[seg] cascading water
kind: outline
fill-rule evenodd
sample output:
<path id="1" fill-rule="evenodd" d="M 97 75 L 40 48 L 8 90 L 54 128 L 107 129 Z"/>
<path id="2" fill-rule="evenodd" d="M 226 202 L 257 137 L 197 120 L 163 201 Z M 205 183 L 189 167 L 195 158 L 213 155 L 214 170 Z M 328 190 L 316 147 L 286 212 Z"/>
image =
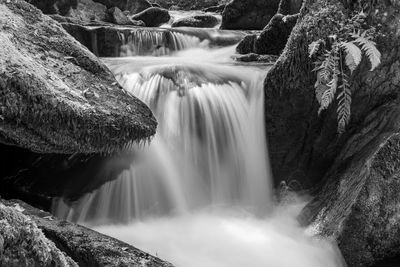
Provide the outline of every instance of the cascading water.
<path id="1" fill-rule="evenodd" d="M 120 179 L 105 185 L 95 193 L 88 195 L 69 212 L 68 219 L 83 221 L 103 221 L 112 220 L 116 222 L 133 218 L 142 218 L 146 215 L 163 214 L 174 212 L 183 212 L 207 206 L 240 206 L 253 209 L 263 215 L 271 202 L 270 195 L 269 174 L 264 131 L 262 85 L 263 71 L 259 69 L 233 66 L 219 66 L 198 62 L 194 64 L 182 57 L 168 57 L 169 64 L 163 59 L 151 57 L 130 58 L 126 63 L 116 59 L 106 61 L 123 87 L 149 105 L 154 112 L 159 122 L 158 133 L 148 149 L 140 153 L 131 170 L 123 172 Z M 134 66 L 140 66 L 141 70 L 137 70 Z"/>
<path id="2" fill-rule="evenodd" d="M 142 56 L 146 55 L 159 56 L 168 55 L 172 52 L 181 50 L 200 46 L 202 42 L 198 37 L 184 34 L 167 30 L 154 30 L 150 31 L 144 28 L 142 29 L 136 29 L 127 34 L 125 33 L 119 33 L 119 37 L 122 43 L 121 49 L 121 56 Z"/>
<path id="3" fill-rule="evenodd" d="M 266 143 L 264 119 L 263 79 L 267 71 L 266 67 L 243 66 L 234 63 L 230 58 L 235 47 L 213 48 L 198 47 L 175 53 L 168 56 L 139 56 L 104 60 L 124 88 L 150 106 L 159 121 L 158 132 L 148 147 L 138 151 L 130 169 L 122 172 L 118 179 L 107 183 L 97 190 L 72 203 L 68 203 L 61 199 L 54 201 L 54 211 L 57 216 L 89 225 L 99 231 L 118 238 L 155 254 L 180 266 L 265 266 L 282 267 L 297 266 L 318 267 L 343 266 L 339 252 L 327 241 L 314 239 L 298 226 L 295 217 L 300 205 L 284 208 L 273 207 L 270 181 L 271 177 Z M 154 33 L 154 39 L 158 40 L 158 33 Z M 132 45 L 136 44 L 140 41 L 131 41 Z"/>

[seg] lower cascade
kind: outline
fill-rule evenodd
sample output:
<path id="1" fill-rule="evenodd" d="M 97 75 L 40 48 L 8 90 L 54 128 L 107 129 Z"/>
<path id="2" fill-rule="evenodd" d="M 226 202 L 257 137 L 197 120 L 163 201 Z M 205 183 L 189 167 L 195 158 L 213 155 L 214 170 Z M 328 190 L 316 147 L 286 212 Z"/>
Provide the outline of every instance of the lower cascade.
<path id="1" fill-rule="evenodd" d="M 61 199 L 54 200 L 53 211 L 59 217 L 81 223 L 154 254 L 179 266 L 230 266 L 316 267 L 344 266 L 340 253 L 333 243 L 312 237 L 312 229 L 302 229 L 295 218 L 303 205 L 299 201 L 286 206 L 274 204 L 271 177 L 265 132 L 263 80 L 268 69 L 265 65 L 245 65 L 234 62 L 230 57 L 235 51 L 234 46 L 209 48 L 206 43 L 194 42 L 186 50 L 130 57 L 110 58 L 104 60 L 124 88 L 150 106 L 159 123 L 156 135 L 148 146 L 135 149 L 135 159 L 130 168 L 123 171 L 117 179 L 107 183 L 95 191 L 72 203 Z M 134 46 L 136 41 L 131 38 L 129 45 Z M 174 35 L 179 39 L 182 35 Z"/>

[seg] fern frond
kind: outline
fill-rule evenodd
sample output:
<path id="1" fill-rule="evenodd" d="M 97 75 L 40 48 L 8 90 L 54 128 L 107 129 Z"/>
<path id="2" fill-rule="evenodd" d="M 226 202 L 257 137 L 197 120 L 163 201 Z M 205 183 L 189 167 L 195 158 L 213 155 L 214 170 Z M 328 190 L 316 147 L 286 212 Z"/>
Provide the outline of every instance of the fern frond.
<path id="1" fill-rule="evenodd" d="M 346 65 L 349 69 L 351 73 L 355 70 L 360 63 L 362 58 L 362 53 L 361 51 L 354 43 L 350 42 L 342 42 L 341 41 L 340 46 L 344 48 L 346 53 L 345 62 Z"/>
<path id="2" fill-rule="evenodd" d="M 330 81 L 331 71 L 329 69 L 325 68 L 321 68 L 318 72 L 317 75 L 317 79 L 316 86 L 320 84 L 326 84 Z"/>
<path id="3" fill-rule="evenodd" d="M 342 79 L 342 84 L 338 87 L 343 90 L 337 96 L 338 101 L 337 116 L 338 114 L 337 120 L 338 118 L 338 133 L 341 134 L 345 132 L 345 129 L 348 124 L 350 120 L 351 114 L 351 102 L 352 102 L 350 85 L 349 84 L 347 75 L 343 74 Z"/>
<path id="4" fill-rule="evenodd" d="M 365 36 L 365 31 L 362 35 L 353 33 L 352 36 L 355 40 L 352 42 L 359 44 L 367 56 L 371 64 L 371 71 L 373 71 L 381 62 L 381 54 L 377 48 L 376 47 L 376 43 L 370 39 L 371 38 Z"/>
<path id="5" fill-rule="evenodd" d="M 320 103 L 320 107 L 318 111 L 318 115 L 319 114 L 324 110 L 328 108 L 329 106 L 333 101 L 336 93 L 338 80 L 338 76 L 336 72 L 332 75 L 332 79 L 327 85 L 328 88 L 327 88 L 322 95 Z"/>
<path id="6" fill-rule="evenodd" d="M 318 51 L 320 47 L 321 41 L 320 39 L 316 41 L 315 41 L 310 44 L 308 48 L 309 48 L 309 57 L 311 58 L 314 54 L 318 52 Z"/>
<path id="7" fill-rule="evenodd" d="M 319 85 L 315 85 L 315 92 L 316 98 L 319 104 L 320 105 L 321 105 L 322 99 L 322 98 L 324 94 L 329 88 L 327 85 L 323 84 L 317 84 Z"/>

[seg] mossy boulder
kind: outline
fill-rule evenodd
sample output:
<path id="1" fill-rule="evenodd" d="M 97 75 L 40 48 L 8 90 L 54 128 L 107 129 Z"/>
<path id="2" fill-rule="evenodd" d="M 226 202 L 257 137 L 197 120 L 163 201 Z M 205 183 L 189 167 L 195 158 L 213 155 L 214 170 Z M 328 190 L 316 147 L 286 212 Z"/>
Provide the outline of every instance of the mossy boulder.
<path id="1" fill-rule="evenodd" d="M 149 266 L 156 267 L 172 267 L 172 265 L 119 240 L 106 236 L 82 226 L 59 220 L 48 213 L 35 208 L 21 201 L 10 201 L 0 200 L 0 215 L 6 214 L 6 219 L 2 216 L 0 222 L 0 237 L 4 235 L 8 246 L 12 243 L 13 247 L 6 249 L 7 257 L 13 250 L 17 253 L 26 253 L 26 259 L 33 263 L 39 262 L 35 259 L 37 258 L 46 264 L 31 265 L 23 265 L 25 258 L 16 258 L 14 253 L 5 259 L 18 260 L 21 264 L 15 266 L 79 266 L 95 266 L 126 267 L 130 266 L 145 267 Z M 63 265 L 64 261 L 69 264 Z"/>
<path id="2" fill-rule="evenodd" d="M 53 242 L 47 239 L 43 233 L 31 219 L 22 213 L 23 209 L 18 203 L 10 204 L 7 206 L 0 202 L 0 266 L 16 266 L 25 267 L 38 266 L 49 267 L 53 266 L 66 267 L 78 267 L 77 263 L 63 252 L 59 250 Z"/>
<path id="3" fill-rule="evenodd" d="M 125 91 L 116 81 L 113 75 L 102 62 L 64 30 L 59 24 L 24 1 L 0 1 L 0 42 L 0 142 L 11 145 L 15 145 L 43 153 L 90 153 L 119 151 L 135 142 L 148 138 L 155 133 L 156 121 L 149 108 L 143 103 Z"/>

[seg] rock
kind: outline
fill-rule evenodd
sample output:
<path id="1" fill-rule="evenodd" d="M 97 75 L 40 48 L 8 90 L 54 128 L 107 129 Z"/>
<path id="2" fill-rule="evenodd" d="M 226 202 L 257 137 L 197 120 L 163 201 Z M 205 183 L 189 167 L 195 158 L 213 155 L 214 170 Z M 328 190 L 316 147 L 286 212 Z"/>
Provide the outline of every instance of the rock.
<path id="1" fill-rule="evenodd" d="M 268 23 L 273 16 L 278 10 L 279 0 L 234 0 L 228 4 L 227 4 L 222 14 L 222 22 L 221 29 L 250 30 L 260 30 L 264 28 Z"/>
<path id="2" fill-rule="evenodd" d="M 139 27 L 146 27 L 146 24 L 141 20 L 132 20 L 131 18 L 132 25 Z"/>
<path id="3" fill-rule="evenodd" d="M 153 0 L 154 2 L 164 8 L 172 10 L 201 10 L 208 7 L 220 5 L 218 4 L 225 4 L 230 0 L 197 0 L 193 1 L 183 0 Z"/>
<path id="4" fill-rule="evenodd" d="M 253 53 L 248 53 L 250 54 L 240 55 L 234 56 L 235 60 L 243 62 L 255 62 L 270 63 L 274 63 L 278 58 L 278 56 L 272 55 L 261 55 Z"/>
<path id="5" fill-rule="evenodd" d="M 221 12 L 223 12 L 226 6 L 226 4 L 220 4 L 220 5 L 208 7 L 202 10 L 205 12 L 223 13 Z"/>
<path id="6" fill-rule="evenodd" d="M 290 35 L 292 30 L 296 23 L 298 18 L 298 14 L 294 15 L 288 15 L 276 14 L 271 20 L 254 43 L 254 52 L 258 54 L 265 54 L 280 55 L 285 46 Z"/>
<path id="7" fill-rule="evenodd" d="M 77 8 L 78 2 L 78 0 L 27 0 L 27 2 L 35 6 L 40 9 L 43 13 L 48 14 L 56 14 L 65 15 L 69 12 L 71 8 Z"/>
<path id="8" fill-rule="evenodd" d="M 131 15 L 132 14 L 135 14 L 140 12 L 148 8 L 152 7 L 152 4 L 146 0 L 93 0 L 100 3 L 104 5 L 108 8 L 116 7 L 123 11 L 129 11 Z"/>
<path id="9" fill-rule="evenodd" d="M 54 20 L 61 23 L 69 23 L 80 24 L 83 22 L 79 20 L 74 18 L 62 16 L 57 14 L 53 14 L 55 15 L 47 15 L 50 17 Z"/>
<path id="10" fill-rule="evenodd" d="M 240 54 L 245 54 L 254 53 L 255 50 L 254 45 L 258 37 L 256 34 L 249 34 L 251 35 L 246 35 L 242 41 L 240 42 L 236 48 L 236 51 Z"/>
<path id="11" fill-rule="evenodd" d="M 286 15 L 293 15 L 299 13 L 301 7 L 303 3 L 303 1 L 301 0 L 281 0 L 280 5 L 279 3 L 278 13 Z"/>
<path id="12" fill-rule="evenodd" d="M 362 62 L 350 79 L 352 96 L 351 111 L 351 118 L 344 133 L 338 135 L 337 112 L 337 102 L 318 115 L 319 104 L 315 94 L 316 75 L 312 73 L 314 58 L 309 57 L 308 47 L 311 42 L 320 39 L 329 41 L 329 36 L 337 31 L 336 25 L 345 23 L 351 16 L 352 6 L 337 0 L 333 0 L 328 8 L 323 0 L 312 2 L 304 2 L 301 14 L 280 57 L 268 73 L 264 83 L 265 95 L 266 130 L 268 138 L 272 170 L 276 185 L 281 181 L 294 182 L 301 185 L 302 190 L 312 193 L 313 198 L 300 217 L 302 221 L 318 234 L 337 240 L 340 249 L 348 266 L 356 267 L 369 266 L 384 266 L 397 259 L 393 266 L 399 266 L 400 252 L 399 182 L 400 150 L 400 93 L 398 89 L 400 82 L 400 38 L 399 34 L 400 6 L 387 2 L 380 2 L 379 9 L 367 14 L 366 27 L 380 26 L 376 39 L 382 62 L 374 71 L 370 71 L 371 67 L 367 60 Z"/>
<path id="13" fill-rule="evenodd" d="M 134 153 L 130 152 L 119 153 L 115 155 L 79 154 L 39 154 L 26 149 L 0 144 L 0 156 L 4 157 L 3 166 L 0 171 L 0 195 L 5 198 L 18 198 L 31 204 L 46 210 L 51 210 L 51 199 L 57 197 L 62 197 L 71 201 L 77 200 L 85 194 L 91 192 L 107 182 L 118 178 L 119 174 L 130 167 L 135 158 Z"/>
<path id="14" fill-rule="evenodd" d="M 15 211 L 16 207 L 21 210 L 18 215 L 30 219 L 29 224 L 40 229 L 44 234 L 48 243 L 53 242 L 77 263 L 81 266 L 96 266 L 123 267 L 133 266 L 144 267 L 148 266 L 159 267 L 172 267 L 171 264 L 151 255 L 123 242 L 96 232 L 85 227 L 64 221 L 59 220 L 48 213 L 37 209 L 21 201 L 6 201 L 2 200 L 0 204 L 0 212 L 6 209 Z M 78 266 L 72 262 L 71 265 L 61 265 L 59 266 Z M 49 265 L 48 266 L 58 266 L 60 265 Z M 16 226 L 11 225 L 12 228 Z"/>
<path id="15" fill-rule="evenodd" d="M 356 267 L 369 266 L 384 258 L 392 258 L 400 256 L 400 221 L 398 217 L 400 182 L 398 178 L 400 174 L 400 133 L 394 133 L 390 137 L 375 140 L 360 153 L 341 171 L 336 171 L 332 169 L 327 182 L 323 189 L 309 205 L 304 210 L 302 216 L 307 222 L 311 222 L 317 233 L 324 236 L 334 236 L 337 240 L 342 253 L 348 264 Z"/>
<path id="16" fill-rule="evenodd" d="M 136 14 L 141 12 L 153 6 L 151 3 L 146 0 L 136 0 L 134 1 L 128 1 L 127 8 L 127 10 L 129 10 L 131 14 Z"/>
<path id="17" fill-rule="evenodd" d="M 280 55 L 286 44 L 292 30 L 297 21 L 298 15 L 284 15 L 277 13 L 271 20 L 258 37 L 255 35 L 250 35 L 245 38 L 237 47 L 237 52 L 241 54 L 253 53 L 265 55 L 265 54 L 272 55 Z"/>
<path id="18" fill-rule="evenodd" d="M 217 18 L 211 15 L 193 15 L 195 16 L 186 17 L 173 22 L 171 27 L 188 27 L 207 28 L 211 28 L 216 26 L 219 22 Z"/>
<path id="19" fill-rule="evenodd" d="M 112 23 L 120 25 L 132 25 L 134 24 L 132 20 L 130 20 L 118 7 L 114 7 L 107 10 L 108 18 L 107 20 L 111 22 Z"/>
<path id="20" fill-rule="evenodd" d="M 102 57 L 117 57 L 124 53 L 124 46 L 126 49 L 130 38 L 137 38 L 145 33 L 148 38 L 143 40 L 143 46 L 146 47 L 152 42 L 150 37 L 157 35 L 161 32 L 166 43 L 165 47 L 171 50 L 175 50 L 176 46 L 175 39 L 179 33 L 197 37 L 201 41 L 205 40 L 209 41 L 211 46 L 228 46 L 237 44 L 245 35 L 245 33 L 234 31 L 223 31 L 217 30 L 213 31 L 201 31 L 201 32 L 194 28 L 186 28 L 184 31 L 179 28 L 168 29 L 150 28 L 118 27 L 114 25 L 96 25 L 92 25 L 93 23 L 87 25 L 83 25 L 72 23 L 61 23 L 65 30 L 96 55 Z M 222 34 L 213 34 L 217 31 Z"/>
<path id="21" fill-rule="evenodd" d="M 147 27 L 157 27 L 169 21 L 170 20 L 170 16 L 167 10 L 155 7 L 152 7 L 132 16 L 131 17 L 132 20 L 143 21 Z"/>
<path id="22" fill-rule="evenodd" d="M 0 31 L 0 108 L 0 142 L 4 144 L 15 145 L 41 153 L 91 153 L 121 151 L 127 144 L 148 138 L 155 133 L 156 121 L 149 108 L 140 101 L 123 90 L 116 81 L 113 75 L 104 64 L 72 37 L 56 22 L 31 5 L 23 1 L 11 1 L 6 4 L 3 0 L 0 4 L 0 22 L 3 26 Z M 83 97 L 82 92 L 87 89 L 95 92 L 99 97 L 88 99 Z M 45 54 L 45 60 L 39 59 Z"/>
<path id="23" fill-rule="evenodd" d="M 63 252 L 59 250 L 53 242 L 47 239 L 43 233 L 31 219 L 31 218 L 21 213 L 24 209 L 17 203 L 6 203 L 10 206 L 6 206 L 0 202 L 0 266 L 19 266 L 23 267 L 34 266 L 44 266 L 48 267 L 52 266 L 69 267 L 78 267 L 77 263 L 74 261 Z"/>
<path id="24" fill-rule="evenodd" d="M 107 8 L 103 5 L 99 3 L 97 3 L 92 0 L 77 0 L 77 7 L 75 8 L 71 8 L 67 14 L 64 16 L 70 17 L 74 19 L 85 21 L 91 21 L 95 20 L 100 21 L 106 21 L 106 14 Z"/>

